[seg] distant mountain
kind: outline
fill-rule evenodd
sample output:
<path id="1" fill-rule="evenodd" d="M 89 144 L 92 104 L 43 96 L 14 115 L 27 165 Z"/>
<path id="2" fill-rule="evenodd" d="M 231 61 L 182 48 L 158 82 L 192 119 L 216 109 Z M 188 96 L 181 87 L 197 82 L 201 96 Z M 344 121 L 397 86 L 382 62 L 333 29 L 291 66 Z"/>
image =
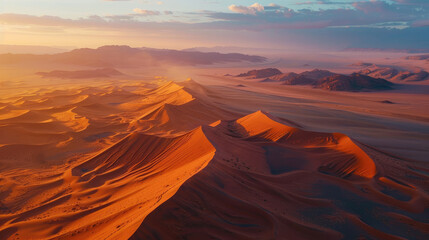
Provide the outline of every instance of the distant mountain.
<path id="1" fill-rule="evenodd" d="M 254 70 L 238 75 L 240 77 L 245 77 L 260 78 L 267 77 L 260 82 L 279 82 L 284 85 L 310 85 L 316 88 L 319 88 L 336 91 L 354 91 L 377 90 L 384 90 L 391 89 L 394 84 L 384 79 L 371 77 L 360 73 L 355 73 L 348 75 L 337 74 L 329 71 L 328 70 L 314 69 L 310 71 L 306 71 L 298 74 L 293 72 L 285 73 L 279 73 L 280 71 L 274 68 L 268 68 L 266 69 Z"/>
<path id="2" fill-rule="evenodd" d="M 397 75 L 399 74 L 399 70 L 395 69 L 397 68 L 387 67 L 379 67 L 375 65 L 371 66 L 373 67 L 366 68 L 359 71 L 358 72 L 358 73 L 376 78 L 392 79 L 393 78 Z"/>
<path id="3" fill-rule="evenodd" d="M 123 75 L 122 73 L 113 68 L 103 68 L 101 69 L 88 70 L 68 71 L 56 70 L 48 72 L 39 72 L 35 74 L 39 75 L 43 77 L 58 78 L 69 78 L 73 79 L 88 78 L 110 77 L 112 76 Z"/>
<path id="4" fill-rule="evenodd" d="M 284 73 L 273 76 L 270 77 L 271 81 L 279 81 L 281 82 L 286 81 L 291 78 L 297 76 L 298 76 L 298 74 L 293 72 L 287 72 L 289 73 Z"/>
<path id="5" fill-rule="evenodd" d="M 261 69 L 248 71 L 247 73 L 242 73 L 236 76 L 239 77 L 243 77 L 256 78 L 254 79 L 261 78 L 265 78 L 281 74 L 283 73 L 279 70 L 275 68 L 268 68 L 264 69 Z"/>
<path id="6" fill-rule="evenodd" d="M 412 60 L 429 60 L 429 54 L 425 54 L 421 55 L 418 55 L 408 56 L 403 59 Z"/>
<path id="7" fill-rule="evenodd" d="M 312 79 L 317 80 L 321 79 L 325 77 L 333 76 L 336 74 L 327 70 L 313 69 L 314 70 L 302 72 L 300 75 L 304 77 Z"/>
<path id="8" fill-rule="evenodd" d="M 422 81 L 428 79 L 429 79 L 429 73 L 425 71 L 421 70 L 422 71 L 414 72 L 406 71 L 402 71 L 396 76 L 391 80 L 397 80 L 410 82 L 417 81 Z"/>
<path id="9" fill-rule="evenodd" d="M 313 84 L 317 81 L 325 77 L 332 76 L 336 74 L 334 73 L 326 70 L 314 69 L 310 71 L 306 71 L 299 74 L 292 72 L 287 73 L 279 74 L 272 76 L 268 79 L 263 80 L 264 82 L 273 81 L 277 81 L 281 82 L 286 85 L 304 85 Z"/>
<path id="10" fill-rule="evenodd" d="M 372 63 L 364 62 L 356 62 L 358 63 L 354 63 L 349 66 L 358 67 L 369 67 L 373 65 Z"/>
<path id="11" fill-rule="evenodd" d="M 318 80 L 310 78 L 305 76 L 306 75 L 298 74 L 297 76 L 291 77 L 284 81 L 283 84 L 286 85 L 311 85 L 313 84 Z"/>
<path id="12" fill-rule="evenodd" d="M 226 53 L 230 53 L 257 54 L 263 54 L 261 55 L 270 54 L 276 54 L 287 51 L 287 49 L 283 49 L 263 48 L 254 48 L 246 47 L 226 46 L 216 46 L 214 47 L 198 47 L 183 49 L 183 51 L 212 52 Z"/>
<path id="13" fill-rule="evenodd" d="M 128 46 L 105 46 L 95 49 L 85 48 L 72 50 L 68 52 L 49 55 L 19 54 L 6 54 L 0 55 L 0 64 L 27 63 L 58 63 L 94 67 L 136 67 L 156 65 L 166 64 L 173 65 L 206 65 L 218 63 L 226 63 L 247 61 L 248 62 L 264 62 L 266 58 L 259 56 L 254 56 L 234 53 L 230 54 L 193 52 L 163 49 L 137 48 L 132 48 Z"/>
<path id="14" fill-rule="evenodd" d="M 381 78 L 393 81 L 404 81 L 408 82 L 413 81 L 422 81 L 428 79 L 429 79 L 429 73 L 425 71 L 421 70 L 417 72 L 405 71 L 392 67 L 386 67 L 374 65 L 371 65 L 373 66 L 358 71 L 359 74 L 370 76 L 374 78 Z"/>
<path id="15" fill-rule="evenodd" d="M 343 75 L 339 74 L 332 76 L 326 77 L 318 81 L 314 86 L 317 88 L 319 88 L 336 91 L 351 91 L 374 90 L 386 90 L 391 89 L 394 84 L 386 80 L 379 78 L 375 78 L 367 76 L 358 73 L 354 73 L 350 75 Z"/>

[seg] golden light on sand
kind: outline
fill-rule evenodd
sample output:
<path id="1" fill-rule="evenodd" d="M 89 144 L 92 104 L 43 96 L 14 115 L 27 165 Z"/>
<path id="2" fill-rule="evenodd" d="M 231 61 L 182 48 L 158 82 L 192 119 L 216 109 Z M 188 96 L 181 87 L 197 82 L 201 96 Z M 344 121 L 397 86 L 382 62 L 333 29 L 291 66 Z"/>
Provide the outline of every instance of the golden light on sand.
<path id="1" fill-rule="evenodd" d="M 344 63 L 343 69 L 258 68 L 249 68 L 248 65 L 272 65 L 271 59 L 253 55 L 137 48 L 125 46 L 105 46 L 95 49 L 80 49 L 48 55 L 14 54 L 0 54 L 0 239 L 209 239 L 282 239 L 286 236 L 295 239 L 334 239 L 366 237 L 379 239 L 394 239 L 403 236 L 419 239 L 427 232 L 424 219 L 429 200 L 427 193 L 427 130 L 429 97 L 424 92 L 427 82 L 424 70 L 402 69 L 409 61 L 416 62 L 425 60 L 398 57 L 392 60 L 396 65 L 388 67 L 379 63 Z M 351 67 L 358 67 L 359 71 L 345 73 Z"/>

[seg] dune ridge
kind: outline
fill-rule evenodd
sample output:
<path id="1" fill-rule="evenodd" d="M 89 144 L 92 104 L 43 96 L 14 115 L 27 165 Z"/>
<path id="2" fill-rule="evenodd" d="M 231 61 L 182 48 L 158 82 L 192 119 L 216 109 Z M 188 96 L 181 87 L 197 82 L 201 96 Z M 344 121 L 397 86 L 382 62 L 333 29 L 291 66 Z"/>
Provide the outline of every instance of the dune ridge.
<path id="1" fill-rule="evenodd" d="M 258 111 L 246 115 L 229 112 L 209 101 L 210 90 L 191 80 L 180 83 L 168 82 L 154 88 L 144 85 L 73 89 L 68 91 L 54 91 L 4 101 L 0 130 L 6 132 L 10 129 L 19 133 L 15 140 L 0 137 L 0 162 L 0 239 L 206 239 L 210 238 L 231 239 L 277 239 L 286 236 L 297 239 L 329 238 L 334 239 L 363 237 L 400 239 L 409 236 L 420 239 L 428 234 L 424 219 L 429 203 L 425 182 L 429 177 L 423 173 L 427 168 L 424 164 L 396 157 L 364 144 L 341 133 L 321 133 L 290 126 L 288 122 L 263 111 Z M 17 162 L 22 163 L 19 169 L 11 167 Z"/>
<path id="2" fill-rule="evenodd" d="M 214 119 L 223 118 L 228 112 L 219 110 L 218 115 L 204 117 L 204 113 L 212 105 L 199 102 L 181 86 L 172 82 L 168 82 L 154 89 L 149 89 L 142 85 L 132 92 L 117 88 L 87 88 L 62 92 L 54 91 L 35 96 L 12 99 L 5 104 L 2 122 L 6 127 L 0 129 L 7 135 L 11 131 L 17 135 L 17 142 L 10 138 L 0 139 L 4 143 L 0 148 L 2 167 L 0 174 L 1 187 L 0 192 L 0 237 L 7 239 L 80 239 L 85 238 L 106 239 L 127 239 L 135 230 L 147 214 L 176 192 L 182 183 L 206 166 L 212 158 L 215 150 L 202 131 L 201 124 L 209 124 Z M 159 121 L 152 125 L 167 132 L 162 135 L 155 131 L 147 131 L 132 129 L 135 121 L 148 122 Z M 17 161 L 24 163 L 19 170 L 12 168 Z M 42 162 L 49 167 L 43 171 L 37 168 Z M 190 117 L 180 122 L 174 122 L 180 119 L 176 114 Z M 168 113 L 171 118 L 163 119 L 160 111 Z M 18 130 L 25 127 L 29 132 L 15 132 L 14 125 Z M 196 83 L 187 83 L 191 85 L 204 89 Z M 66 101 L 50 101 L 59 97 Z M 56 162 L 47 163 L 49 158 Z M 38 174 L 31 174 L 36 169 Z M 28 109 L 17 112 L 21 108 Z M 199 119 L 197 114 L 203 114 Z"/>
<path id="3" fill-rule="evenodd" d="M 18 192 L 28 192 L 25 194 L 36 194 L 36 190 L 46 193 L 41 196 L 34 195 L 22 203 L 21 210 L 17 209 L 12 213 L 1 213 L 2 226 L 0 230 L 0 237 L 10 239 L 80 239 L 89 237 L 97 239 L 127 239 L 148 213 L 174 194 L 183 182 L 200 170 L 211 160 L 215 150 L 208 140 L 204 136 L 200 127 L 182 136 L 171 138 L 160 137 L 138 133 L 134 133 L 97 155 L 71 168 L 64 169 L 64 174 L 50 177 L 49 181 L 42 181 L 38 184 L 10 189 L 13 193 L 9 198 L 19 198 Z M 3 202 L 3 208 L 18 204 L 11 200 Z"/>
<path id="4" fill-rule="evenodd" d="M 406 236 L 422 240 L 427 232 L 422 221 L 424 214 L 424 209 L 428 206 L 427 195 L 424 191 L 424 184 L 418 180 L 407 180 L 409 185 L 402 182 L 405 177 L 403 172 L 417 176 L 423 176 L 409 168 L 412 162 L 400 163 L 397 159 L 372 148 L 368 148 L 343 134 L 318 133 L 305 131 L 287 126 L 268 114 L 260 111 L 232 121 L 219 121 L 203 128 L 206 135 L 216 149 L 214 159 L 200 172 L 187 181 L 172 198 L 148 215 L 131 239 L 173 239 L 183 237 L 193 239 L 209 238 L 232 239 L 277 239 L 286 236 L 296 239 L 326 238 L 335 239 L 363 237 L 400 239 Z M 399 229 L 391 228 L 388 222 L 392 221 L 398 224 L 399 218 L 407 218 L 413 226 L 403 226 Z M 371 213 L 379 208 L 380 204 L 386 204 L 385 208 L 376 213 Z M 358 210 L 360 200 L 365 203 L 365 208 Z M 309 215 L 313 211 L 318 211 L 318 216 Z M 400 215 L 391 215 L 392 211 Z M 390 221 L 381 220 L 388 217 Z M 350 204 L 342 205 L 350 200 Z M 405 229 L 412 229 L 412 233 Z"/>

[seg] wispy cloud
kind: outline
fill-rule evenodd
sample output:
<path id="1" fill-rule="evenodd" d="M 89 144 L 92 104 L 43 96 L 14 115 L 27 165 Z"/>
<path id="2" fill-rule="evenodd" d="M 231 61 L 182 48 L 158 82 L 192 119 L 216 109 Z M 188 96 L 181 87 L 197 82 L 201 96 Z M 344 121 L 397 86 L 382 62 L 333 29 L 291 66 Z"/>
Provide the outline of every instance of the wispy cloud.
<path id="1" fill-rule="evenodd" d="M 256 15 L 257 12 L 263 12 L 265 7 L 258 3 L 255 3 L 249 6 L 234 5 L 234 4 L 229 6 L 229 10 L 233 12 L 238 13 L 245 14 Z"/>
<path id="2" fill-rule="evenodd" d="M 162 14 L 158 11 L 147 10 L 138 8 L 134 8 L 133 11 L 134 12 L 141 15 L 146 16 L 150 16 L 158 15 Z"/>
<path id="3" fill-rule="evenodd" d="M 189 18 L 201 18 L 206 20 L 193 23 L 193 27 L 203 26 L 209 29 L 262 31 L 268 29 L 287 29 L 335 27 L 360 26 L 364 25 L 368 27 L 372 25 L 383 26 L 387 28 L 391 28 L 393 23 L 397 22 L 401 23 L 401 27 L 412 27 L 422 23 L 429 19 L 429 10 L 407 5 L 389 4 L 383 1 L 377 0 L 370 1 L 361 1 L 352 3 L 350 8 L 325 9 L 313 10 L 308 9 L 294 10 L 281 5 L 273 4 L 266 6 L 256 3 L 249 6 L 242 6 L 232 5 L 228 8 L 233 12 L 220 12 L 204 11 L 191 14 Z M 159 11 L 135 8 L 132 13 L 125 15 L 91 16 L 85 18 L 73 19 L 67 19 L 54 16 L 36 16 L 20 14 L 0 14 L 0 24 L 13 25 L 59 25 L 64 24 L 77 26 L 81 23 L 85 24 L 80 27 L 91 26 L 95 26 L 104 27 L 104 23 L 127 25 L 134 27 L 141 25 L 147 26 L 151 24 L 156 25 L 155 22 L 146 21 L 142 21 L 137 17 L 144 16 L 173 15 L 173 11 Z M 177 17 L 171 16 L 175 23 L 184 25 L 189 24 L 179 20 L 184 16 Z M 169 21 L 162 24 L 173 24 Z M 158 18 L 157 23 L 162 23 Z M 382 23 L 390 23 L 385 25 Z"/>
<path id="4" fill-rule="evenodd" d="M 395 2 L 400 4 L 417 5 L 422 5 L 420 6 L 424 5 L 427 6 L 429 5 L 429 1 L 425 0 L 392 0 Z"/>
<path id="5" fill-rule="evenodd" d="M 322 44 L 329 45 L 341 42 L 350 47 L 360 47 L 365 44 L 379 45 L 382 40 L 385 44 L 409 46 L 413 44 L 424 45 L 423 39 L 429 38 L 429 8 L 421 7 L 422 1 L 416 0 L 399 0 L 388 2 L 380 0 L 373 0 L 369 1 L 349 1 L 347 7 L 331 7 L 320 9 L 311 8 L 293 9 L 277 4 L 271 4 L 264 6 L 258 3 L 247 6 L 231 5 L 223 11 L 176 12 L 168 11 L 160 11 L 137 8 L 128 14 L 101 16 L 96 15 L 74 19 L 63 18 L 55 16 L 37 16 L 21 14 L 0 14 L 0 24 L 9 27 L 36 26 L 41 28 L 88 29 L 92 31 L 139 32 L 154 32 L 153 36 L 186 36 L 213 41 L 219 41 L 220 32 L 225 33 L 222 42 L 246 36 L 259 37 L 264 37 L 264 41 L 285 42 L 294 37 L 294 41 L 305 42 L 306 38 L 300 39 L 304 36 L 317 40 Z M 334 2 L 325 0 L 321 4 L 330 4 Z M 351 33 L 356 39 L 349 37 Z M 375 40 L 374 36 L 380 38 Z M 406 39 L 401 41 L 397 39 Z"/>

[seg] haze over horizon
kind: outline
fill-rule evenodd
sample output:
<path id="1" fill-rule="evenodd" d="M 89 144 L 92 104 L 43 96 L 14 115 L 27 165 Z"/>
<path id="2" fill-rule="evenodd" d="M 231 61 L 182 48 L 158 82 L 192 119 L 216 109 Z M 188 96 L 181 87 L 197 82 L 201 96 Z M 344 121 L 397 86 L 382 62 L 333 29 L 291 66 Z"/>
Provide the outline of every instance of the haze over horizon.
<path id="1" fill-rule="evenodd" d="M 179 49 L 197 47 L 234 46 L 254 48 L 336 50 L 348 48 L 417 49 L 427 49 L 429 40 L 429 2 L 422 0 L 377 0 L 359 1 L 355 0 L 333 1 L 307 1 L 285 0 L 276 2 L 268 1 L 210 1 L 202 0 L 180 1 L 166 0 L 162 1 L 152 0 L 139 1 L 131 0 L 48 1 L 36 0 L 4 0 L 0 6 L 0 44 L 11 45 L 72 46 L 77 48 L 86 47 L 98 47 L 104 45 L 129 45 L 135 47 L 145 47 Z"/>

